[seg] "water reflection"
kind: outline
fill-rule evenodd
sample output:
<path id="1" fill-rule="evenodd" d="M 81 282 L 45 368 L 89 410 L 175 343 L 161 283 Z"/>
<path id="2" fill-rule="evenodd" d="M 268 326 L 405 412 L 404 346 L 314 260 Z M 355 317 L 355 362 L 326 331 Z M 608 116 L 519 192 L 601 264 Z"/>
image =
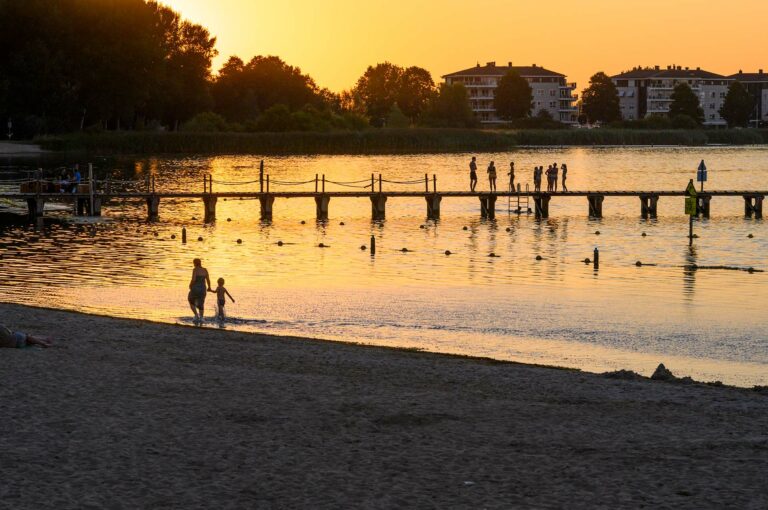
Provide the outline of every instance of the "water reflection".
<path id="1" fill-rule="evenodd" d="M 692 250 L 687 247 L 687 222 L 680 199 L 660 199 L 658 219 L 642 220 L 637 199 L 606 198 L 603 219 L 588 219 L 585 199 L 553 199 L 550 219 L 536 220 L 533 215 L 508 213 L 508 204 L 499 201 L 496 220 L 480 220 L 477 199 L 443 199 L 440 221 L 427 221 L 424 199 L 391 199 L 387 204 L 387 220 L 372 221 L 368 199 L 332 199 L 329 221 L 315 221 L 315 202 L 309 199 L 276 200 L 273 221 L 261 221 L 257 200 L 219 200 L 216 223 L 204 224 L 200 200 L 163 200 L 158 222 L 148 223 L 143 203 L 116 200 L 104 206 L 104 219 L 91 223 L 72 223 L 66 211 L 56 213 L 63 223 L 48 218 L 33 227 L 17 219 L 0 225 L 0 300 L 176 322 L 188 313 L 185 302 L 189 260 L 201 256 L 213 277 L 224 277 L 239 301 L 230 311 L 236 329 L 364 341 L 592 369 L 631 368 L 648 373 L 661 360 L 681 374 L 741 384 L 767 383 L 768 347 L 763 335 L 767 325 L 760 304 L 768 295 L 764 273 L 691 269 L 706 265 L 766 268 L 763 254 L 768 247 L 768 230 L 762 221 L 744 220 L 741 197 L 713 201 L 713 219 L 697 223 L 698 238 Z M 705 150 L 708 166 L 724 171 L 710 174 L 712 188 L 767 188 L 766 149 L 629 149 L 527 151 L 478 157 L 502 162 L 514 159 L 522 177 L 540 159 L 568 161 L 570 189 L 676 189 L 687 182 L 686 164 Z M 292 157 L 267 160 L 268 171 L 284 180 L 305 180 L 320 172 L 348 181 L 380 172 L 405 180 L 412 167 L 438 174 L 438 189 L 460 189 L 465 185 L 465 154 L 385 157 Z M 184 190 L 202 188 L 203 175 L 210 173 L 223 182 L 253 180 L 260 157 L 224 157 L 98 160 L 97 172 L 117 180 L 155 175 L 161 189 Z M 600 270 L 582 262 L 600 249 Z M 8 176 L 46 163 L 18 163 Z M 360 249 L 374 235 L 377 243 L 376 255 Z M 188 244 L 180 243 L 181 227 L 188 228 Z"/>

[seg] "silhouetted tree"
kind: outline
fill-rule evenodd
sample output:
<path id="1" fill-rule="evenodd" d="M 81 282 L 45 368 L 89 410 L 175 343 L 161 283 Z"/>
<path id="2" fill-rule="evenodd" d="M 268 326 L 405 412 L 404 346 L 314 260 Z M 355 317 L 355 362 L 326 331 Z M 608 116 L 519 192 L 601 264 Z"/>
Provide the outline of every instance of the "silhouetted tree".
<path id="1" fill-rule="evenodd" d="M 386 118 L 393 106 L 397 102 L 401 76 L 403 72 L 402 68 L 387 62 L 368 67 L 355 86 L 355 94 L 358 95 L 364 106 L 365 112 L 369 117 L 372 125 L 379 127 L 384 126 Z"/>
<path id="2" fill-rule="evenodd" d="M 748 126 L 750 118 L 754 111 L 754 107 L 755 103 L 753 98 L 741 82 L 735 81 L 730 84 L 724 103 L 719 111 L 721 117 L 727 121 L 729 127 L 744 127 Z"/>
<path id="3" fill-rule="evenodd" d="M 410 119 L 411 123 L 416 123 L 428 106 L 429 102 L 436 93 L 435 85 L 430 73 L 425 69 L 416 66 L 405 69 L 402 73 L 399 83 L 397 97 L 397 105 L 402 113 Z"/>
<path id="4" fill-rule="evenodd" d="M 691 118 L 699 125 L 704 122 L 704 113 L 698 98 L 687 83 L 680 83 L 675 86 L 671 96 L 672 102 L 669 108 L 669 117 L 673 118 L 678 115 L 686 115 Z"/>
<path id="5" fill-rule="evenodd" d="M 456 83 L 449 85 L 444 83 L 440 85 L 438 94 L 432 99 L 424 117 L 425 124 L 436 127 L 473 127 L 478 123 L 469 104 L 469 96 L 466 87 L 460 83 Z"/>
<path id="6" fill-rule="evenodd" d="M 600 122 L 605 124 L 616 121 L 621 120 L 621 114 L 618 93 L 616 87 L 610 78 L 603 72 L 599 72 L 591 77 L 589 86 L 582 92 L 582 110 L 589 123 Z"/>
<path id="7" fill-rule="evenodd" d="M 322 106 L 330 93 L 329 91 L 320 91 L 311 77 L 302 73 L 298 67 L 290 66 L 277 56 L 256 56 L 246 65 L 238 57 L 231 57 L 221 70 L 213 86 L 213 93 L 216 111 L 231 121 L 241 122 L 255 118 L 258 114 L 267 110 L 276 105 L 282 105 L 291 110 L 297 110 L 308 104 Z"/>
<path id="8" fill-rule="evenodd" d="M 500 80 L 495 92 L 494 105 L 497 115 L 504 120 L 509 120 L 523 118 L 529 116 L 533 105 L 533 97 L 531 88 L 526 79 L 522 78 L 515 70 L 509 70 Z"/>

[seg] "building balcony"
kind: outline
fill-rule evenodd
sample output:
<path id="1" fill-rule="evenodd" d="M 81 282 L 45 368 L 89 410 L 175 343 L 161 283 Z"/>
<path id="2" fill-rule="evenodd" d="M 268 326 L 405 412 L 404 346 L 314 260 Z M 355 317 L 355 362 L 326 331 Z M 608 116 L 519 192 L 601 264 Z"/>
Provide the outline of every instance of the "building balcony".
<path id="1" fill-rule="evenodd" d="M 562 107 L 558 108 L 558 111 L 561 112 L 578 112 L 579 110 L 577 107 L 573 106 L 569 106 L 567 107 Z"/>
<path id="2" fill-rule="evenodd" d="M 669 109 L 668 107 L 660 106 L 649 106 L 647 110 L 647 113 L 651 114 L 656 113 L 661 114 L 665 114 L 669 113 Z"/>
<path id="3" fill-rule="evenodd" d="M 564 85 L 560 85 L 559 87 L 560 89 L 573 90 L 577 88 L 577 83 L 575 82 L 571 82 Z"/>
<path id="4" fill-rule="evenodd" d="M 561 96 L 557 99 L 560 101 L 566 101 L 570 102 L 577 101 L 578 99 L 578 94 L 575 94 L 571 96 Z"/>

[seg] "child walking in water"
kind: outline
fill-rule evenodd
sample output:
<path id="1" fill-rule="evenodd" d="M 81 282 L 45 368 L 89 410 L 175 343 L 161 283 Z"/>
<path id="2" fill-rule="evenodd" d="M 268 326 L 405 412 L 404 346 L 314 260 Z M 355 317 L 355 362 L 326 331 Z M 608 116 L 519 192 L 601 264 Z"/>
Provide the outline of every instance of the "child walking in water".
<path id="1" fill-rule="evenodd" d="M 225 311 L 224 311 L 226 300 L 225 302 L 225 297 L 229 297 L 232 302 L 235 303 L 235 301 L 224 286 L 225 282 L 224 278 L 220 278 L 216 281 L 218 285 L 215 291 L 211 291 L 216 293 L 217 297 L 217 307 L 218 305 L 217 319 L 220 321 L 224 321 L 225 317 Z"/>

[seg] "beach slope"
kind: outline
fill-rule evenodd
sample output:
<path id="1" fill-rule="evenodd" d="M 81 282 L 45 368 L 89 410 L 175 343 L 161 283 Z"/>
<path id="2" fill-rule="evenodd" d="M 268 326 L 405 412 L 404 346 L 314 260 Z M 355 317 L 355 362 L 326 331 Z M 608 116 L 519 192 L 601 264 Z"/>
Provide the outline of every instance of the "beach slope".
<path id="1" fill-rule="evenodd" d="M 57 349 L 0 349 L 0 508 L 37 508 L 598 508 L 768 508 L 768 397 L 754 391 L 700 385 L 617 379 L 574 371 L 293 338 L 281 338 L 157 324 L 0 304 L 0 321 L 13 328 L 57 337 Z"/>

